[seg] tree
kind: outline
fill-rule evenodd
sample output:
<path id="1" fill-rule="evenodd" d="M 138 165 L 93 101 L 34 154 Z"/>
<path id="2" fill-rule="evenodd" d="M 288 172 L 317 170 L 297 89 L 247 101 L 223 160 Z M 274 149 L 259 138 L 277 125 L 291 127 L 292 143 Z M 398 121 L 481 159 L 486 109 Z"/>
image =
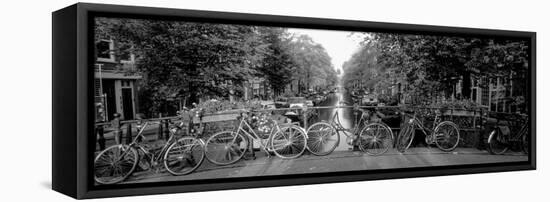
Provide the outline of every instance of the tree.
<path id="1" fill-rule="evenodd" d="M 177 96 L 186 98 L 188 104 L 198 101 L 198 95 L 205 96 L 226 97 L 231 90 L 242 93 L 242 83 L 252 77 L 266 54 L 266 46 L 258 34 L 257 27 L 247 26 L 170 21 L 99 18 L 96 21 L 96 36 L 103 37 L 107 35 L 121 43 L 127 43 L 134 47 L 138 59 L 137 63 L 138 71 L 144 75 L 144 79 L 141 81 L 140 106 L 150 113 L 157 112 L 167 97 Z"/>
<path id="2" fill-rule="evenodd" d="M 524 72 L 527 66 L 526 41 L 498 40 L 494 39 L 467 37 L 437 36 L 378 33 L 371 38 L 366 38 L 365 41 L 376 41 L 379 52 L 378 63 L 382 69 L 386 69 L 390 77 L 405 81 L 408 87 L 407 92 L 413 99 L 413 103 L 429 102 L 431 98 L 438 96 L 455 97 L 459 94 L 462 99 L 469 99 L 471 92 L 471 78 L 488 77 L 493 77 L 505 74 L 509 75 L 513 72 Z M 454 87 L 460 79 L 462 84 L 460 92 L 455 92 Z"/>
<path id="3" fill-rule="evenodd" d="M 363 45 L 358 51 L 353 54 L 349 60 L 344 63 L 343 67 L 344 73 L 343 78 L 343 82 L 346 88 L 351 89 L 358 87 L 362 90 L 365 89 L 372 89 L 376 83 L 380 82 L 381 80 L 379 76 L 383 70 L 377 64 L 377 60 L 378 52 L 375 45 L 372 41 L 366 41 Z"/>
<path id="4" fill-rule="evenodd" d="M 276 96 L 277 96 L 284 92 L 285 87 L 292 80 L 292 73 L 296 65 L 292 59 L 288 46 L 289 40 L 285 29 L 281 28 L 275 28 L 261 27 L 259 30 L 265 44 L 267 44 L 265 57 L 263 57 L 262 64 L 259 70 L 268 80 Z"/>
<path id="5" fill-rule="evenodd" d="M 315 43 L 312 38 L 306 35 L 300 35 L 296 36 L 293 36 L 290 44 L 292 55 L 297 67 L 293 72 L 294 78 L 300 84 L 299 88 L 300 92 L 305 89 L 309 89 L 313 87 L 318 87 L 323 88 L 334 85 L 337 81 L 337 75 L 332 64 L 330 57 L 322 45 Z"/>

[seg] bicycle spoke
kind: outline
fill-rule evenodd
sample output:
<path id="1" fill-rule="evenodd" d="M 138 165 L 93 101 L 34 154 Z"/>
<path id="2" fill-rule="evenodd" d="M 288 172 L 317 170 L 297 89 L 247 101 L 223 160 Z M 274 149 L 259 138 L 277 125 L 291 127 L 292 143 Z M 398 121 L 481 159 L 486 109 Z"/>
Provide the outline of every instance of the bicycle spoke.
<path id="1" fill-rule="evenodd" d="M 312 127 L 307 130 L 308 137 L 307 138 L 307 149 L 312 153 L 316 155 L 326 155 L 332 152 L 336 147 L 339 140 L 339 135 L 335 129 L 331 126 L 326 123 L 317 123 L 312 125 Z M 304 137 L 299 137 L 302 138 Z"/>
<path id="2" fill-rule="evenodd" d="M 320 148 L 322 141 L 316 138 L 312 141 L 313 140 L 305 140 L 304 134 L 299 130 L 291 127 L 285 129 L 281 132 L 274 134 L 271 145 L 275 153 L 279 156 L 285 158 L 291 158 L 295 157 L 300 154 L 305 149 L 305 145 L 309 143 L 311 148 L 309 149 L 315 150 Z M 313 136 L 318 137 L 321 135 L 319 134 Z M 288 139 L 286 137 L 288 133 Z"/>
<path id="3" fill-rule="evenodd" d="M 101 156 L 96 160 L 96 164 L 111 164 L 113 162 L 112 158 L 111 158 L 107 155 L 103 155 Z"/>

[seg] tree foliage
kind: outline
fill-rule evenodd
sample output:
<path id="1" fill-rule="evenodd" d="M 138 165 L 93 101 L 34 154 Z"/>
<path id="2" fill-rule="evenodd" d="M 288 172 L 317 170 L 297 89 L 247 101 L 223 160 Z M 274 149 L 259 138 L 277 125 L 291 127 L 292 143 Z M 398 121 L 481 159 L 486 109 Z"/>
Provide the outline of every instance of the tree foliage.
<path id="1" fill-rule="evenodd" d="M 289 34 L 285 28 L 235 25 L 135 19 L 97 18 L 95 25 L 95 40 L 110 39 L 117 43 L 114 51 L 116 56 L 133 52 L 136 56 L 137 73 L 144 75 L 139 84 L 139 102 L 141 111 L 150 114 L 158 112 L 168 98 L 184 98 L 189 106 L 193 102 L 198 102 L 200 97 L 212 97 L 225 98 L 231 95 L 242 97 L 245 89 L 245 83 L 255 77 L 265 78 L 275 95 L 283 93 L 292 80 L 298 79 L 307 84 L 312 86 L 332 84 L 336 83 L 336 74 L 331 64 L 330 59 L 324 48 L 306 36 L 295 37 Z M 296 77 L 297 74 L 302 75 L 310 75 L 306 78 Z"/>
<path id="2" fill-rule="evenodd" d="M 387 33 L 373 33 L 365 36 L 361 49 L 347 61 L 344 77 L 349 80 L 360 79 L 364 81 L 375 81 L 379 85 L 386 87 L 400 83 L 407 87 L 403 93 L 412 99 L 413 103 L 425 103 L 436 97 L 456 97 L 466 99 L 470 98 L 471 78 L 488 77 L 488 78 L 513 74 L 517 80 L 525 80 L 528 63 L 527 42 L 519 40 L 505 40 L 484 38 L 423 35 L 396 34 Z M 459 92 L 455 92 L 454 87 L 460 80 L 462 85 Z"/>
<path id="3" fill-rule="evenodd" d="M 262 62 L 260 70 L 263 75 L 267 78 L 276 96 L 280 94 L 284 91 L 285 87 L 292 79 L 292 73 L 296 66 L 295 62 L 293 61 L 289 51 L 289 40 L 285 29 L 279 28 L 268 28 L 264 27 L 259 29 L 266 45 L 267 43 L 267 52 Z"/>
<path id="4" fill-rule="evenodd" d="M 299 81 L 299 89 L 304 90 L 316 87 L 324 88 L 328 86 L 332 86 L 336 84 L 337 80 L 337 74 L 332 64 L 330 57 L 322 45 L 314 42 L 312 38 L 307 35 L 299 35 L 293 37 L 291 44 L 291 52 L 294 60 L 299 68 L 296 69 L 293 73 L 294 77 Z"/>
<path id="5" fill-rule="evenodd" d="M 141 103 L 145 109 L 156 111 L 163 101 L 168 97 L 183 96 L 190 102 L 198 102 L 198 95 L 226 96 L 230 92 L 243 93 L 238 84 L 251 78 L 257 72 L 259 61 L 263 60 L 266 53 L 266 46 L 258 35 L 255 27 L 219 24 L 195 23 L 172 21 L 158 21 L 119 19 L 100 19 L 96 25 L 100 31 L 107 30 L 111 38 L 120 43 L 127 43 L 132 45 L 138 58 L 136 66 L 145 77 L 142 81 L 142 96 Z"/>

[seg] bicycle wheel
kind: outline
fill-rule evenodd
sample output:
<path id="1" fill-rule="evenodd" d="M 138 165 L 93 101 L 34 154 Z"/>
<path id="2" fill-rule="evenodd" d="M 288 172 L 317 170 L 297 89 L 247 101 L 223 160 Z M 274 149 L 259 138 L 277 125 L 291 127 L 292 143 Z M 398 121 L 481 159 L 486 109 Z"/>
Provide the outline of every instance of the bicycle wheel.
<path id="1" fill-rule="evenodd" d="M 206 158 L 211 162 L 218 165 L 228 165 L 236 162 L 240 160 L 244 155 L 248 147 L 248 140 L 241 135 L 241 134 L 230 131 L 224 131 L 215 134 L 209 138 L 205 144 L 205 150 Z"/>
<path id="2" fill-rule="evenodd" d="M 398 136 L 396 142 L 396 148 L 398 152 L 403 153 L 409 148 L 412 143 L 413 139 L 414 131 L 414 125 L 413 125 L 409 123 L 405 123 L 401 128 L 400 133 L 399 131 Z"/>
<path id="3" fill-rule="evenodd" d="M 460 138 L 460 136 L 458 128 L 453 122 L 448 121 L 444 121 L 444 122 L 439 123 L 434 130 L 435 140 L 436 145 L 440 150 L 448 152 L 453 150 L 458 146 Z"/>
<path id="4" fill-rule="evenodd" d="M 276 155 L 284 159 L 290 159 L 299 157 L 305 150 L 307 146 L 307 136 L 303 128 L 296 126 L 291 126 L 287 127 L 281 128 L 281 131 L 275 133 L 271 138 L 271 147 Z"/>
<path id="5" fill-rule="evenodd" d="M 491 154 L 495 154 L 499 155 L 505 153 L 508 149 L 509 147 L 507 139 L 501 131 L 497 128 L 493 129 L 495 130 L 492 130 L 489 136 L 488 141 L 489 147 L 489 151 Z"/>
<path id="6" fill-rule="evenodd" d="M 521 152 L 522 150 L 524 154 L 529 154 L 529 137 L 527 137 L 527 134 L 523 134 L 523 136 L 521 138 Z"/>
<path id="7" fill-rule="evenodd" d="M 164 155 L 164 165 L 168 172 L 174 175 L 185 175 L 190 173 L 197 169 L 201 164 L 204 159 L 204 148 L 202 144 L 198 139 L 191 137 L 183 137 L 172 143 L 168 148 Z"/>
<path id="8" fill-rule="evenodd" d="M 138 160 L 138 154 L 136 150 L 132 148 L 127 145 L 123 145 L 113 145 L 99 153 L 96 157 L 94 161 L 94 178 L 97 183 L 104 184 L 115 184 L 120 182 L 126 179 L 134 170 L 137 164 Z"/>
<path id="9" fill-rule="evenodd" d="M 370 123 L 363 128 L 359 134 L 359 149 L 364 152 L 370 155 L 379 155 L 384 153 L 388 150 L 392 143 L 392 132 L 390 128 L 386 125 L 381 123 Z"/>
<path id="10" fill-rule="evenodd" d="M 319 122 L 310 126 L 307 131 L 307 149 L 313 154 L 318 156 L 322 156 L 327 155 L 333 152 L 338 145 L 340 140 L 339 134 L 335 128 L 330 124 L 325 122 Z"/>

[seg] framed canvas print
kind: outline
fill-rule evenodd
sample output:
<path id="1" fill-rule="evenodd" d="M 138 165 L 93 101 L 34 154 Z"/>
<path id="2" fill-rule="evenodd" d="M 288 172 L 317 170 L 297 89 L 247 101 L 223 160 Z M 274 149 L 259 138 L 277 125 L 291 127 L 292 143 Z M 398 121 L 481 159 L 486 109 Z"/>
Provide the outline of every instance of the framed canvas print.
<path id="1" fill-rule="evenodd" d="M 536 169 L 535 103 L 536 37 L 535 32 L 494 30 L 251 14 L 79 3 L 53 12 L 53 189 L 74 198 L 89 198 L 291 185 L 521 170 Z"/>

